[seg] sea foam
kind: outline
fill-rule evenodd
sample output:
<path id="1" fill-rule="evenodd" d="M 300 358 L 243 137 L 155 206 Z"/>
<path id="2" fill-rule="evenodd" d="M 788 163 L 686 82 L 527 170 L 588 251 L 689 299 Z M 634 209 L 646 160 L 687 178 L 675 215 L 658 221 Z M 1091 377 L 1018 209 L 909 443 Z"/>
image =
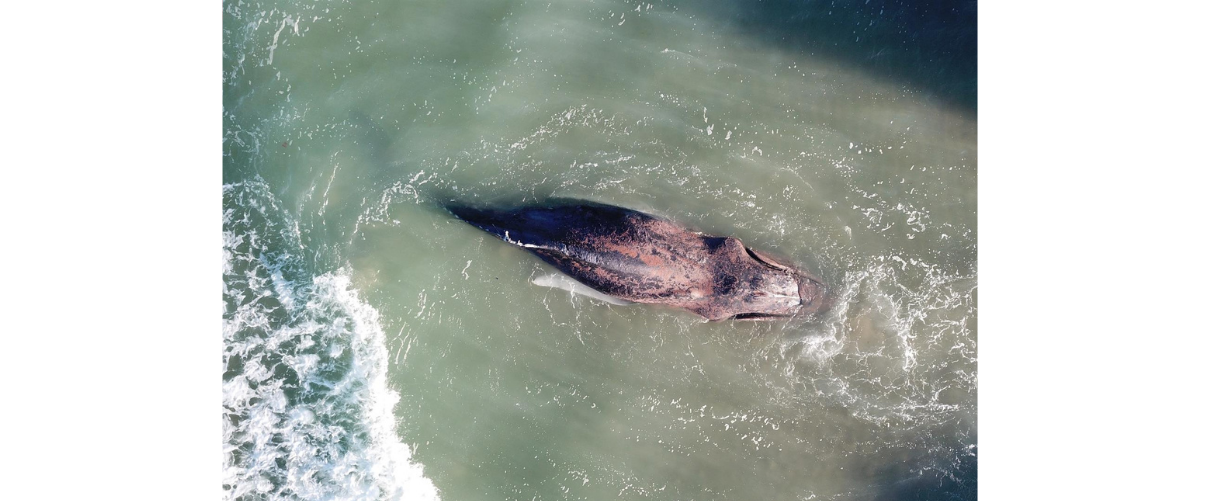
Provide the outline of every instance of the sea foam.
<path id="1" fill-rule="evenodd" d="M 363 300 L 352 286 L 348 268 L 314 275 L 303 258 L 294 226 L 262 181 L 224 185 L 223 364 L 224 493 L 228 499 L 439 499 L 437 490 L 420 465 L 411 461 L 411 449 L 399 439 L 394 411 L 400 395 L 388 387 L 385 337 L 377 310 Z"/>

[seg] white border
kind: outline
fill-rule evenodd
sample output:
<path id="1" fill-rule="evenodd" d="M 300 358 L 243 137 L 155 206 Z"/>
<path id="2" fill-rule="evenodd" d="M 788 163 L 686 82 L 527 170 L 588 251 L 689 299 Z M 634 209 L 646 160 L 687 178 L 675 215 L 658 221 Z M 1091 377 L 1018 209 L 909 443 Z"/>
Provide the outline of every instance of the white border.
<path id="1" fill-rule="evenodd" d="M 1194 486 L 1202 443 L 1195 404 L 1202 393 L 1194 366 L 1200 358 L 1201 244 L 1201 147 L 1200 5 L 1188 3 L 1098 4 L 1023 1 L 980 4 L 979 111 L 979 248 L 980 492 L 984 499 L 1186 499 L 1198 495 Z"/>
<path id="2" fill-rule="evenodd" d="M 5 217 L 4 260 L 12 280 L 5 281 L 4 374 L 5 498 L 217 499 L 221 497 L 221 343 L 220 294 L 221 252 L 221 3 L 220 2 L 22 3 L 6 7 L 7 28 L 0 32 L 5 49 L 4 196 L 0 197 Z"/>
<path id="3" fill-rule="evenodd" d="M 980 491 L 985 499 L 1181 498 L 1190 495 L 1202 441 L 1196 413 L 1201 346 L 1200 309 L 1201 154 L 1200 5 L 1191 3 L 1097 4 L 1012 1 L 980 4 L 979 208 L 980 214 Z M 111 492 L 125 499 L 212 499 L 220 497 L 220 268 L 221 4 L 144 2 L 16 4 L 5 11 L 11 26 L 0 33 L 6 52 L 5 216 L 4 258 L 13 279 L 5 282 L 5 379 L 6 494 L 13 498 L 83 498 Z"/>

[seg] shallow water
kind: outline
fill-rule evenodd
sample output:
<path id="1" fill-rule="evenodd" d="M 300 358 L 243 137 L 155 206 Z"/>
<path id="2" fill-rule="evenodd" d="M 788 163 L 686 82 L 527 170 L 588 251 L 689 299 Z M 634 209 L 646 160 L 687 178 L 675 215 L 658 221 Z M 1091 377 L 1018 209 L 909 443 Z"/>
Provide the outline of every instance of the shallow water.
<path id="1" fill-rule="evenodd" d="M 974 111 L 934 89 L 837 56 L 751 35 L 748 23 L 731 22 L 721 7 L 691 8 L 663 2 L 428 2 L 401 3 L 225 3 L 224 150 L 226 493 L 231 498 L 578 499 L 974 499 L 976 483 L 976 124 Z M 587 198 L 651 212 L 794 259 L 824 277 L 840 297 L 832 311 L 816 320 L 710 323 L 683 311 L 641 305 L 618 306 L 530 283 L 550 267 L 438 210 L 437 202 L 451 197 L 480 204 L 539 200 L 551 196 Z"/>

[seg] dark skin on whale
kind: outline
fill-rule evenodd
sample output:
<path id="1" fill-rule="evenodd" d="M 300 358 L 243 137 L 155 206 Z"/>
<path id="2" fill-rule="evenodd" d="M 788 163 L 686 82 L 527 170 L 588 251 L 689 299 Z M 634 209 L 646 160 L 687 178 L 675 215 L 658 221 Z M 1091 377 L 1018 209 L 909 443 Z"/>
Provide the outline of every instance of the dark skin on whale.
<path id="1" fill-rule="evenodd" d="M 542 204 L 503 208 L 479 208 L 452 203 L 444 207 L 458 218 L 510 244 L 522 247 L 581 283 L 611 297 L 638 303 L 665 305 L 685 309 L 712 321 L 731 319 L 755 320 L 814 315 L 828 304 L 826 287 L 820 279 L 800 268 L 745 246 L 738 238 L 706 235 L 656 216 L 616 206 L 580 200 L 554 200 Z"/>

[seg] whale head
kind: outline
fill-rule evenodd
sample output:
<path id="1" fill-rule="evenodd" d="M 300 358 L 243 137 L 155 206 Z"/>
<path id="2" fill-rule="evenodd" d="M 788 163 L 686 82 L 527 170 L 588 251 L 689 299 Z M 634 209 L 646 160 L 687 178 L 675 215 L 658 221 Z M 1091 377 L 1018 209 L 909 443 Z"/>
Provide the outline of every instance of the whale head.
<path id="1" fill-rule="evenodd" d="M 752 320 L 813 315 L 823 312 L 827 305 L 827 288 L 822 281 L 805 271 L 742 245 L 745 258 L 745 288 L 728 305 L 731 314 L 727 317 L 739 320 Z"/>

